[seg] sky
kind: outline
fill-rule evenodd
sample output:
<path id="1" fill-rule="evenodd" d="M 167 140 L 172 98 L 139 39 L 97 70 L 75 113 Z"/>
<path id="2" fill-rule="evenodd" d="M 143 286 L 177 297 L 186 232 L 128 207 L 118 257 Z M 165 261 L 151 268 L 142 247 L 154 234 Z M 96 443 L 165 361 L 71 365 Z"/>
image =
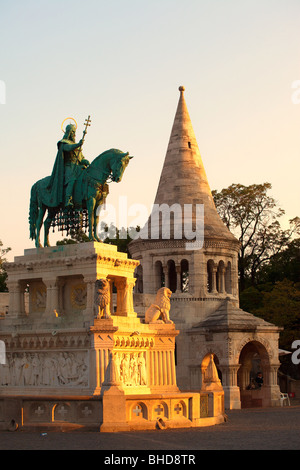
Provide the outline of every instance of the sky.
<path id="1" fill-rule="evenodd" d="M 62 137 L 61 124 L 66 117 L 73 117 L 78 124 L 76 139 L 81 139 L 86 117 L 90 115 L 92 120 L 83 148 L 83 154 L 90 161 L 108 148 L 119 148 L 133 156 L 120 184 L 112 183 L 108 202 L 116 208 L 118 225 L 120 200 L 126 201 L 128 209 L 134 204 L 143 204 L 150 212 L 156 193 L 179 97 L 178 86 L 185 85 L 185 98 L 211 189 L 220 190 L 234 183 L 246 185 L 268 182 L 272 184 L 270 194 L 286 212 L 283 222 L 287 229 L 288 219 L 299 216 L 300 184 L 300 6 L 299 0 L 150 0 L 84 0 L 26 0 L 0 0 L 0 145 L 1 171 L 0 200 L 0 239 L 5 247 L 12 247 L 8 259 L 23 255 L 24 249 L 34 248 L 34 242 L 29 239 L 28 213 L 31 187 L 38 180 L 51 174 L 56 155 L 57 143 Z M 56 234 L 51 235 L 51 243 L 55 244 Z M 128 215 L 128 226 L 133 219 Z"/>

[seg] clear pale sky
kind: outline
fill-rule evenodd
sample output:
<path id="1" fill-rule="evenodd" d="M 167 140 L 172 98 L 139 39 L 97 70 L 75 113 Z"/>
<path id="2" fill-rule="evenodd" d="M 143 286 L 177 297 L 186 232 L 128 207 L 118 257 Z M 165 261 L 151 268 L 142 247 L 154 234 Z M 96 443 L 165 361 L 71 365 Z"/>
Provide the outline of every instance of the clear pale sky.
<path id="1" fill-rule="evenodd" d="M 152 208 L 179 97 L 178 86 L 185 85 L 185 97 L 211 189 L 222 189 L 233 183 L 249 184 L 268 182 L 272 184 L 271 194 L 286 212 L 285 221 L 300 214 L 300 104 L 293 103 L 293 83 L 300 78 L 300 0 L 150 0 L 80 0 L 9 0 L 0 0 L 0 79 L 6 86 L 5 104 L 0 104 L 1 199 L 0 208 L 0 240 L 12 249 L 9 259 L 22 254 L 25 248 L 34 248 L 34 242 L 29 239 L 28 214 L 31 185 L 51 173 L 56 154 L 56 143 L 62 137 L 61 122 L 70 115 L 78 121 L 77 141 L 82 137 L 84 119 L 90 114 L 92 120 L 83 149 L 84 156 L 90 160 L 113 146 L 134 155 L 120 184 L 111 184 L 108 202 L 118 207 L 119 196 L 128 196 L 128 205 L 140 203 Z"/>

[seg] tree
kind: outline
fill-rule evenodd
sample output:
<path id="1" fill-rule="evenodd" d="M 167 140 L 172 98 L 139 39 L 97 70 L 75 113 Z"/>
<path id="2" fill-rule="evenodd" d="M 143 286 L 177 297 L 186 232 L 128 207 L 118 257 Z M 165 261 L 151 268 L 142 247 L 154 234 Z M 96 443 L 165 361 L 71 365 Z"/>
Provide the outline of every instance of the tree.
<path id="1" fill-rule="evenodd" d="M 286 248 L 279 253 L 276 254 L 270 258 L 269 262 L 262 266 L 257 275 L 257 282 L 260 284 L 268 283 L 273 283 L 286 279 L 298 284 L 300 290 L 300 238 L 297 238 L 288 243 Z"/>
<path id="2" fill-rule="evenodd" d="M 105 222 L 101 222 L 100 230 L 98 234 L 101 241 L 106 244 L 116 245 L 118 250 L 118 251 L 126 253 L 130 256 L 128 249 L 128 245 L 132 239 L 131 237 L 131 233 L 140 231 L 140 227 L 136 227 L 136 229 L 130 228 L 125 229 L 123 226 L 120 230 L 111 223 L 109 227 Z M 57 242 L 56 245 L 63 245 L 81 243 L 90 242 L 89 238 L 82 229 L 77 230 L 79 231 L 73 230 L 70 233 L 70 237 Z"/>
<path id="3" fill-rule="evenodd" d="M 299 339 L 300 318 L 299 314 L 300 308 L 300 290 L 295 283 L 289 280 L 285 279 L 283 281 L 279 281 L 272 285 L 268 284 L 259 286 L 256 288 L 250 288 L 244 291 L 242 295 L 245 300 L 245 294 L 251 294 L 257 301 L 257 305 L 252 304 L 251 312 L 257 316 L 280 327 L 284 328 L 280 335 L 280 346 L 281 348 L 290 350 L 292 342 L 296 339 Z M 250 293 L 250 289 L 253 291 Z"/>
<path id="4" fill-rule="evenodd" d="M 282 229 L 279 222 L 279 218 L 285 213 L 283 209 L 278 208 L 275 200 L 266 193 L 272 188 L 270 183 L 247 185 L 233 184 L 227 188 L 223 189 L 218 193 L 215 189 L 212 193 L 218 213 L 230 231 L 237 237 L 241 244 L 238 259 L 239 268 L 240 290 L 243 291 L 246 286 L 246 282 L 248 279 L 251 285 L 255 285 L 258 270 L 275 255 L 281 252 L 288 245 L 295 233 L 300 234 L 300 218 L 296 217 L 290 221 L 290 228 L 286 230 Z"/>
<path id="5" fill-rule="evenodd" d="M 4 263 L 7 261 L 5 256 L 11 249 L 10 247 L 6 248 L 3 248 L 3 244 L 1 240 L 0 241 L 0 292 L 6 292 L 7 290 L 6 282 L 7 274 L 4 267 Z"/>
<path id="6" fill-rule="evenodd" d="M 118 251 L 126 253 L 130 258 L 130 254 L 128 248 L 129 243 L 132 239 L 131 234 L 140 231 L 140 227 L 138 226 L 134 229 L 131 227 L 125 229 L 123 226 L 121 229 L 116 228 L 112 223 L 109 227 L 104 221 L 101 224 L 101 230 L 99 234 L 100 238 L 102 239 L 104 243 L 118 246 L 117 247 Z"/>
<path id="7" fill-rule="evenodd" d="M 78 229 L 80 230 L 71 230 L 70 234 L 70 238 L 65 238 L 62 240 L 56 242 L 56 244 L 57 246 L 62 245 L 72 244 L 88 242 L 90 241 L 89 238 L 82 229 Z"/>

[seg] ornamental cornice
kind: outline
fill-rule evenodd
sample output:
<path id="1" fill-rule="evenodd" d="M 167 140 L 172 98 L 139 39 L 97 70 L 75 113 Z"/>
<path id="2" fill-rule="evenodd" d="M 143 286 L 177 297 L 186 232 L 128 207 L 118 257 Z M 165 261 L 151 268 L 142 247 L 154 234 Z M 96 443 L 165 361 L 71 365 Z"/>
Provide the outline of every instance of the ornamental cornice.
<path id="1" fill-rule="evenodd" d="M 51 258 L 28 261 L 20 262 L 14 262 L 6 263 L 3 265 L 6 271 L 20 270 L 29 271 L 29 272 L 39 268 L 50 267 L 62 266 L 69 267 L 84 264 L 86 265 L 88 262 L 95 261 L 99 265 L 103 265 L 111 267 L 124 267 L 135 268 L 140 264 L 139 260 L 115 258 L 111 257 L 103 256 L 99 254 L 94 254 L 87 256 L 78 256 L 62 258 Z"/>
<path id="2" fill-rule="evenodd" d="M 2 335 L 0 331 L 0 336 L 5 343 L 8 352 L 14 352 L 18 350 L 25 351 L 32 351 L 36 350 L 38 351 L 51 349 L 70 348 L 72 349 L 85 348 L 89 347 L 90 343 L 90 339 L 86 330 L 64 332 L 53 329 L 55 330 L 44 332 L 23 332 L 11 334 L 6 332 Z"/>
<path id="3" fill-rule="evenodd" d="M 193 243 L 193 241 L 183 240 L 185 239 L 176 240 L 172 239 L 168 240 L 143 240 L 139 239 L 130 243 L 129 247 L 131 254 L 135 253 L 149 250 L 166 249 L 169 251 L 171 249 L 186 249 L 186 243 Z M 240 247 L 240 243 L 236 240 L 232 240 L 216 239 L 210 238 L 212 239 L 205 239 L 202 247 L 195 241 L 195 251 L 198 249 L 206 249 L 210 248 L 219 249 L 228 249 L 233 251 L 238 252 Z M 188 250 L 191 252 L 192 250 Z"/>

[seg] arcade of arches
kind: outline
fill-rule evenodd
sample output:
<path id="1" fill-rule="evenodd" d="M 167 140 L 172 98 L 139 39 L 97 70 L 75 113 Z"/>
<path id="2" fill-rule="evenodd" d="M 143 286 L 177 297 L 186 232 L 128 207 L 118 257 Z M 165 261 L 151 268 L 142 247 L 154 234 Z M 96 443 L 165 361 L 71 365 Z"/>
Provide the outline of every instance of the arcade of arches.
<path id="1" fill-rule="evenodd" d="M 221 351 L 213 355 L 219 378 L 225 390 L 229 388 L 235 389 L 236 396 L 232 403 L 235 401 L 235 406 L 225 406 L 229 408 L 239 407 L 239 401 L 242 408 L 272 406 L 278 399 L 277 371 L 280 364 L 276 362 L 271 362 L 272 352 L 267 350 L 266 346 L 259 341 L 255 340 L 246 343 L 242 348 L 238 357 L 238 363 L 229 365 L 224 363 L 224 358 Z M 209 360 L 210 353 L 205 353 L 198 370 L 202 379 L 202 385 L 205 375 Z"/>
<path id="2" fill-rule="evenodd" d="M 189 261 L 185 258 L 180 260 L 180 262 L 175 262 L 174 259 L 170 259 L 165 263 L 159 260 L 155 261 L 153 270 L 154 284 L 154 291 L 156 291 L 162 287 L 167 287 L 174 293 L 186 293 L 190 292 L 190 278 Z M 229 261 L 225 263 L 223 260 L 216 262 L 211 259 L 207 263 L 207 283 L 206 285 L 207 293 L 218 294 L 232 294 L 232 275 L 231 262 Z M 143 293 L 143 269 L 142 265 L 139 265 L 135 274 L 137 279 L 135 293 Z"/>

